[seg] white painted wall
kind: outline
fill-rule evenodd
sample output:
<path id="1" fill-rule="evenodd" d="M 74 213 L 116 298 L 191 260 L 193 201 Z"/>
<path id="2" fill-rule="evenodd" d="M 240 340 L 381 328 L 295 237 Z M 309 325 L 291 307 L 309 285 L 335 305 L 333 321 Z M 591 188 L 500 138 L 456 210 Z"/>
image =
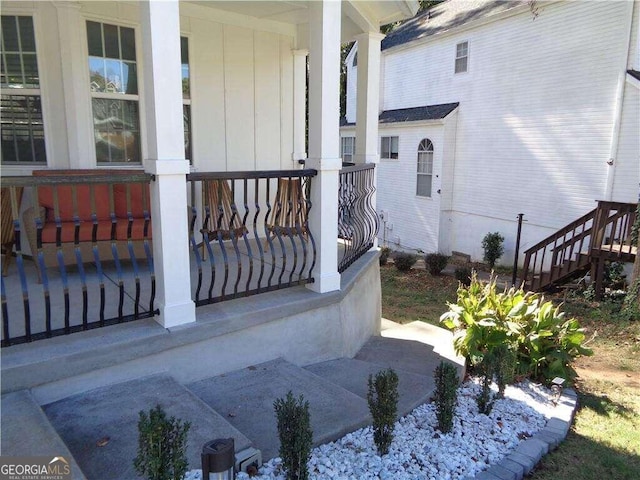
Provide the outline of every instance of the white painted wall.
<path id="1" fill-rule="evenodd" d="M 481 239 L 489 231 L 502 231 L 506 238 L 506 251 L 501 262 L 512 263 L 517 214 L 523 212 L 527 221 L 523 230 L 522 250 L 595 207 L 594 201 L 605 195 L 607 163 L 613 127 L 615 97 L 621 57 L 627 50 L 628 33 L 623 27 L 629 11 L 628 2 L 559 2 L 543 6 L 534 20 L 527 8 L 515 15 L 472 28 L 454 30 L 413 46 L 400 46 L 383 52 L 383 110 L 395 109 L 460 101 L 457 122 L 451 213 L 440 223 L 451 226 L 451 231 L 440 235 L 442 239 L 449 238 L 449 245 L 440 245 L 442 251 L 458 250 L 482 258 Z M 621 201 L 637 202 L 638 182 L 637 145 L 624 146 L 634 138 L 621 141 L 621 152 L 620 169 L 616 171 L 614 197 Z M 467 73 L 454 74 L 455 45 L 463 41 L 469 41 L 469 68 Z M 379 176 L 379 198 L 396 199 L 394 209 L 402 210 L 405 206 L 400 196 L 391 195 L 398 187 L 383 174 Z M 427 236 L 437 229 L 437 223 L 417 225 L 414 217 L 411 228 Z M 633 111 L 633 97 L 625 101 L 625 118 L 638 114 Z M 634 131 L 637 141 L 637 124 L 627 122 L 625 132 Z M 352 96 L 347 102 L 348 113 L 355 102 Z M 407 182 L 413 181 L 413 171 L 407 171 Z"/>
<path id="2" fill-rule="evenodd" d="M 294 26 L 216 10 L 210 7 L 180 2 L 181 34 L 189 38 L 191 80 L 193 162 L 198 171 L 243 170 L 293 168 L 293 49 L 296 43 Z M 64 101 L 66 95 L 73 95 L 76 100 L 86 104 L 90 113 L 90 100 L 88 65 L 86 71 L 86 91 L 65 91 L 63 84 L 63 64 L 60 53 L 60 28 L 70 28 L 56 23 L 57 11 L 51 2 L 7 2 L 2 5 L 3 14 L 33 14 L 35 27 L 43 104 L 48 164 L 50 168 L 70 168 Z M 130 26 L 136 29 L 141 113 L 144 101 L 143 79 L 145 68 L 142 56 L 139 7 L 133 3 L 113 2 L 81 2 L 78 19 L 84 38 L 74 46 L 76 51 L 71 53 L 87 58 L 86 33 L 86 19 Z M 79 148 L 87 168 L 96 166 L 92 130 Z M 3 167 L 3 174 L 29 174 L 31 167 Z M 143 157 L 146 157 L 144 120 L 141 118 Z M 92 123 L 90 115 L 85 122 Z"/>
<path id="3" fill-rule="evenodd" d="M 640 189 L 640 89 L 626 81 L 621 121 L 618 148 L 615 169 L 613 192 L 613 201 L 633 201 L 629 199 L 637 201 Z"/>

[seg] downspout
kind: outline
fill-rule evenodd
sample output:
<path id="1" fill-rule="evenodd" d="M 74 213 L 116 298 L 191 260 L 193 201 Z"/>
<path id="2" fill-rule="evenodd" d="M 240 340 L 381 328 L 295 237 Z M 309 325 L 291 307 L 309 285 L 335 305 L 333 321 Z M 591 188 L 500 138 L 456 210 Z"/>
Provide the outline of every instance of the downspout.
<path id="1" fill-rule="evenodd" d="M 624 93 L 626 81 L 626 73 L 630 47 L 631 34 L 633 18 L 633 11 L 634 1 L 628 1 L 628 19 L 626 31 L 626 49 L 624 57 L 624 63 L 618 77 L 617 88 L 614 111 L 610 150 L 610 154 L 607 163 L 607 175 L 604 196 L 605 200 L 611 201 L 613 197 L 613 191 L 617 156 L 624 98 Z"/>

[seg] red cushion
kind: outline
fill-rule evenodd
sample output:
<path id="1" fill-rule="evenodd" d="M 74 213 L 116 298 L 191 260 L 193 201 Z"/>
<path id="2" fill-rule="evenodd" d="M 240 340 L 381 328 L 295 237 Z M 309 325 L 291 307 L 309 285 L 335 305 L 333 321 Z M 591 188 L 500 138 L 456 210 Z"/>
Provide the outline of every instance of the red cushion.
<path id="1" fill-rule="evenodd" d="M 131 183 L 127 184 L 114 184 L 115 206 L 115 212 L 117 217 L 126 219 L 128 218 L 127 197 L 127 187 L 129 190 L 131 210 L 133 218 L 142 219 L 144 218 L 145 205 L 143 205 L 143 190 L 146 197 L 146 210 L 150 215 L 150 197 L 148 185 L 143 185 L 139 183 Z"/>
<path id="2" fill-rule="evenodd" d="M 144 240 L 144 226 L 145 220 L 138 218 L 133 220 L 131 227 L 131 240 Z M 124 221 L 120 219 L 117 225 L 117 229 L 116 238 L 119 240 L 128 240 L 128 226 L 129 222 L 125 220 Z M 149 221 L 148 226 L 147 234 L 147 238 L 151 239 L 151 221 Z"/>
<path id="3" fill-rule="evenodd" d="M 38 200 L 40 205 L 48 208 L 48 219 L 55 219 L 54 202 L 54 192 L 57 190 L 59 213 L 60 218 L 63 222 L 74 221 L 73 190 L 71 186 L 65 185 L 60 185 L 53 187 L 38 187 Z M 91 187 L 88 185 L 76 185 L 77 214 L 81 220 L 88 221 L 92 221 Z M 110 220 L 109 195 L 109 186 L 105 185 L 93 185 L 96 213 L 98 220 Z"/>
<path id="4" fill-rule="evenodd" d="M 43 226 L 42 233 L 42 243 L 55 243 L 57 230 L 55 222 L 48 222 Z M 61 243 L 73 243 L 75 236 L 75 226 L 73 222 L 63 222 L 61 230 Z M 93 222 L 80 222 L 79 242 L 92 242 Z M 98 223 L 97 236 L 97 241 L 107 240 L 111 240 L 111 222 L 103 221 Z"/>

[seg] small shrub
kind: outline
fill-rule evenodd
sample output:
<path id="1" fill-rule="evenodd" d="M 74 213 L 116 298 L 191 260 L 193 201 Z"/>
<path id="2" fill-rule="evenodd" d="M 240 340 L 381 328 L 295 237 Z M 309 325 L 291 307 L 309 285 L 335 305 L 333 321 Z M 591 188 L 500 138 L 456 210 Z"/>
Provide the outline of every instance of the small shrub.
<path id="1" fill-rule="evenodd" d="M 476 399 L 478 409 L 481 414 L 489 415 L 493 407 L 494 399 L 490 388 L 494 370 L 495 369 L 494 358 L 488 355 L 483 358 L 483 360 L 475 368 L 481 379 L 481 389 L 480 393 Z"/>
<path id="2" fill-rule="evenodd" d="M 582 355 L 592 355 L 591 351 L 583 346 L 585 336 L 576 319 L 566 320 L 560 309 L 537 294 L 514 288 L 498 293 L 495 278 L 485 285 L 473 275 L 469 287 L 458 287 L 457 303 L 449 305 L 449 311 L 442 315 L 440 320 L 446 328 L 454 331 L 454 347 L 457 353 L 466 357 L 473 366 L 479 365 L 487 355 L 495 355 L 495 348 L 508 347 L 517 357 L 514 362 L 518 373 L 539 380 L 550 380 L 557 376 L 572 380 L 576 375 L 571 365 L 573 358 Z"/>
<path id="3" fill-rule="evenodd" d="M 402 252 L 397 252 L 394 257 L 394 262 L 397 269 L 402 272 L 406 272 L 410 270 L 412 266 L 416 263 L 417 259 L 416 255 L 408 253 Z"/>
<path id="4" fill-rule="evenodd" d="M 448 257 L 445 255 L 437 253 L 433 253 L 425 255 L 425 264 L 428 270 L 431 275 L 438 275 L 446 268 L 448 261 Z"/>
<path id="5" fill-rule="evenodd" d="M 471 268 L 466 266 L 459 266 L 461 267 L 456 267 L 455 272 L 455 277 L 461 284 L 465 286 L 469 286 L 471 282 L 471 279 L 473 272 Z"/>
<path id="6" fill-rule="evenodd" d="M 286 480 L 305 480 L 309 479 L 308 464 L 311 455 L 312 443 L 312 432 L 310 424 L 309 404 L 301 394 L 297 401 L 290 390 L 285 398 L 277 399 L 274 403 L 274 408 L 277 419 L 277 426 L 280 444 L 279 453 L 286 471 Z"/>
<path id="7" fill-rule="evenodd" d="M 497 260 L 504 254 L 504 238 L 498 231 L 493 233 L 487 233 L 482 241 L 482 247 L 484 251 L 484 261 L 486 261 L 491 269 L 493 269 Z"/>
<path id="8" fill-rule="evenodd" d="M 149 480 L 179 480 L 183 479 L 187 471 L 188 464 L 186 455 L 187 439 L 187 434 L 191 426 L 189 422 L 182 422 L 174 417 L 167 418 L 166 414 L 159 404 L 153 409 L 149 410 L 148 414 L 143 411 L 139 412 L 138 430 L 139 434 L 137 456 L 134 460 L 134 468 L 140 476 L 145 476 Z"/>
<path id="9" fill-rule="evenodd" d="M 398 390 L 398 375 L 391 369 L 378 372 L 374 377 L 370 375 L 368 381 L 368 390 L 367 399 L 371 415 L 373 419 L 374 441 L 377 447 L 378 454 L 381 456 L 387 454 L 393 439 L 394 424 L 397 416 Z"/>
<path id="10" fill-rule="evenodd" d="M 436 387 L 435 394 L 436 414 L 438 421 L 438 427 L 442 433 L 447 433 L 451 431 L 454 417 L 457 398 L 457 389 L 459 381 L 457 373 L 456 367 L 449 363 L 441 362 L 435 370 L 434 374 Z"/>
<path id="11" fill-rule="evenodd" d="M 624 262 L 618 262 L 614 261 L 612 262 L 606 262 L 605 267 L 603 273 L 603 287 L 613 289 L 615 290 L 624 288 L 626 283 L 626 276 L 624 273 Z"/>
<path id="12" fill-rule="evenodd" d="M 382 266 L 386 265 L 389 257 L 391 253 L 391 249 L 388 247 L 383 247 L 380 249 L 380 253 L 379 260 L 381 266 Z"/>
<path id="13" fill-rule="evenodd" d="M 517 358 L 515 352 L 505 344 L 494 348 L 492 352 L 493 362 L 493 372 L 498 388 L 498 398 L 504 398 L 504 396 L 506 385 L 513 383 L 516 375 L 516 364 Z"/>

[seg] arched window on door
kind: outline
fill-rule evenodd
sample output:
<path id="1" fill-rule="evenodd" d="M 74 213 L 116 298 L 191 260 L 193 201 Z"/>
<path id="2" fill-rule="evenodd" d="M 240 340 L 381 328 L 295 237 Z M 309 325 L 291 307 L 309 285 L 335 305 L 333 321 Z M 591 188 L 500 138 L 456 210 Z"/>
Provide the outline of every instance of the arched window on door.
<path id="1" fill-rule="evenodd" d="M 428 139 L 424 139 L 419 143 L 417 158 L 417 184 L 416 195 L 423 197 L 432 197 L 432 192 L 433 162 L 434 150 L 433 143 Z"/>

